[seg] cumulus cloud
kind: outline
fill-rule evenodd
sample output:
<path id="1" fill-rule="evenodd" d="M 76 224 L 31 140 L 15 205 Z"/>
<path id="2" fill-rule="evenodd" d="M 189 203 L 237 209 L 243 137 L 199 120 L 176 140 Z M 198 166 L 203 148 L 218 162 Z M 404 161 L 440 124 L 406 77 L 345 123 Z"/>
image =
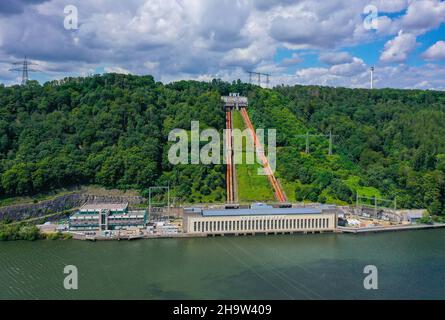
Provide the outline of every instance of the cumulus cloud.
<path id="1" fill-rule="evenodd" d="M 427 60 L 445 60 L 445 42 L 443 41 L 439 41 L 425 51 L 422 56 Z"/>
<path id="2" fill-rule="evenodd" d="M 412 1 L 409 6 L 405 15 L 401 19 L 401 27 L 405 30 L 415 34 L 421 34 L 427 31 L 437 27 L 445 21 L 445 2 L 438 0 L 420 0 L 416 1 Z"/>
<path id="3" fill-rule="evenodd" d="M 383 52 L 380 57 L 380 60 L 384 62 L 404 62 L 407 58 L 409 53 L 415 48 L 417 44 L 416 40 L 416 36 L 408 33 L 403 33 L 401 30 L 398 35 L 394 39 L 390 40 L 385 44 Z"/>
<path id="4" fill-rule="evenodd" d="M 345 52 L 327 52 L 325 53 L 321 53 L 319 59 L 323 62 L 327 64 L 332 65 L 348 63 L 352 62 L 353 58 L 349 53 Z"/>
<path id="5" fill-rule="evenodd" d="M 410 1 L 406 0 L 332 0 L 328 1 L 306 0 L 137 0 L 116 1 L 96 0 L 70 0 L 69 4 L 76 5 L 79 13 L 79 30 L 65 30 L 63 26 L 65 2 L 56 0 L 1 0 L 0 5 L 0 61 L 14 61 L 26 55 L 39 63 L 39 69 L 45 71 L 45 79 L 60 78 L 67 75 L 81 75 L 98 71 L 141 74 L 152 74 L 157 80 L 170 81 L 183 78 L 192 79 L 210 79 L 215 76 L 227 80 L 242 79 L 247 81 L 246 70 L 253 70 L 271 73 L 273 81 L 297 81 L 304 83 L 351 86 L 356 87 L 366 86 L 369 81 L 369 71 L 365 61 L 348 53 L 349 48 L 383 39 L 389 35 L 395 38 L 385 43 L 380 62 L 404 62 L 416 46 L 416 37 L 440 25 L 444 20 L 444 2 L 433 0 Z M 378 30 L 365 30 L 363 22 L 363 8 L 369 4 L 375 4 L 380 12 Z M 308 49 L 313 54 L 319 54 L 320 64 L 298 70 L 294 75 L 285 74 L 291 66 L 301 67 L 305 52 L 300 49 Z M 7 71 L 10 66 L 7 62 L 0 62 L 0 82 L 13 83 L 16 76 Z M 423 58 L 433 61 L 439 57 L 440 47 L 433 46 L 424 53 Z M 405 83 L 398 78 L 403 74 L 386 69 L 389 83 Z M 283 48 L 290 50 L 290 57 L 276 61 L 277 50 Z M 432 86 L 440 87 L 436 79 L 424 79 Z M 419 81 L 410 83 L 414 87 Z"/>

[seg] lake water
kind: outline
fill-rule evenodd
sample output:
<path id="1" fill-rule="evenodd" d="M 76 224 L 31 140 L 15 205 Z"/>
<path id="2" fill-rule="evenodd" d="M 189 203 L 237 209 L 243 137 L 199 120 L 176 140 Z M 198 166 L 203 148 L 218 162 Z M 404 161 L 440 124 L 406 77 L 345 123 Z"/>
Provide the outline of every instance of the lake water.
<path id="1" fill-rule="evenodd" d="M 113 242 L 54 241 L 18 242 L 0 242 L 0 299 L 329 299 L 445 299 L 445 230 L 416 231 L 360 235 L 332 234 L 205 238 L 187 239 L 163 239 Z M 66 290 L 63 285 L 64 275 L 63 270 L 66 265 L 74 265 L 79 269 L 79 290 Z M 363 286 L 365 265 L 375 265 L 378 270 L 378 290 L 365 290 Z"/>

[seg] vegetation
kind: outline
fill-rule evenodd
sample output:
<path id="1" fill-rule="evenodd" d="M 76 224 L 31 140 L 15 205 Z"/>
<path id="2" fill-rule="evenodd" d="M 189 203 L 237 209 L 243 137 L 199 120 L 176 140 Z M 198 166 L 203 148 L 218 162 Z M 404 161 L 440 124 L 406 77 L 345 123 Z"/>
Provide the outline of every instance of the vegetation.
<path id="1" fill-rule="evenodd" d="M 168 150 L 172 143 L 168 141 L 168 133 L 174 128 L 190 129 L 191 120 L 199 120 L 201 130 L 211 126 L 221 131 L 226 123 L 224 113 L 219 97 L 235 91 L 250 97 L 249 114 L 256 127 L 277 128 L 277 174 L 290 200 L 330 202 L 343 204 L 353 202 L 357 192 L 364 196 L 397 199 L 398 206 L 406 208 L 427 208 L 433 216 L 442 216 L 445 211 L 445 93 L 433 91 L 385 89 L 375 90 L 332 88 L 313 86 L 282 86 L 269 90 L 237 82 L 230 84 L 215 79 L 211 82 L 181 81 L 166 85 L 154 81 L 152 77 L 110 74 L 85 78 L 73 78 L 41 84 L 31 81 L 25 86 L 0 87 L 0 198 L 17 196 L 26 197 L 76 185 L 96 185 L 124 190 L 138 190 L 146 196 L 150 185 L 171 185 L 172 195 L 188 202 L 204 202 L 225 201 L 225 167 L 221 165 L 171 165 L 167 159 Z M 326 134 L 331 131 L 334 136 L 334 155 L 328 156 L 328 138 L 310 138 L 310 154 L 305 154 L 305 133 Z M 240 193 L 247 192 L 243 186 L 261 186 L 249 172 L 250 168 L 238 166 Z M 269 187 L 270 193 L 262 195 L 253 189 L 242 196 L 246 199 L 271 196 L 272 191 Z"/>
<path id="2" fill-rule="evenodd" d="M 21 240 L 34 241 L 39 239 L 56 240 L 60 239 L 63 240 L 71 239 L 72 235 L 68 233 L 56 232 L 45 233 L 41 233 L 39 229 L 34 225 L 28 224 L 24 222 L 14 223 L 8 223 L 4 221 L 0 223 L 0 241 L 6 241 Z"/>
<path id="3" fill-rule="evenodd" d="M 257 201 L 274 201 L 274 197 L 273 190 L 268 180 L 267 176 L 257 174 L 258 170 L 262 166 L 256 162 L 253 164 L 245 164 L 246 154 L 246 142 L 243 138 L 243 150 L 242 155 L 244 163 L 236 165 L 236 170 L 238 185 L 238 195 L 240 203 L 249 203 Z M 235 111 L 233 114 L 233 128 L 243 131 L 246 129 L 241 115 L 239 111 Z M 247 139 L 251 139 L 249 135 Z"/>
<path id="4" fill-rule="evenodd" d="M 224 113 L 220 104 L 220 91 L 228 92 L 237 86 L 217 81 L 209 84 L 182 81 L 166 86 L 156 82 L 149 76 L 142 77 L 113 74 L 49 82 L 42 85 L 30 80 L 26 86 L 0 87 L 0 196 L 24 196 L 47 192 L 72 185 L 84 185 L 95 184 L 109 188 L 128 189 L 139 189 L 143 195 L 148 195 L 148 186 L 169 184 L 174 187 L 173 195 L 190 202 L 199 201 L 220 201 L 225 198 L 224 167 L 192 165 L 173 166 L 166 160 L 169 146 L 168 134 L 171 129 L 178 128 L 190 130 L 191 120 L 199 120 L 201 129 L 212 127 L 222 129 L 224 125 Z"/>
<path id="5" fill-rule="evenodd" d="M 28 240 L 32 241 L 36 240 L 40 238 L 40 234 L 39 229 L 35 226 L 31 226 L 23 224 L 14 224 L 0 223 L 0 241 L 21 240 Z"/>
<path id="6" fill-rule="evenodd" d="M 443 124 L 445 120 L 445 93 L 432 91 L 386 89 L 376 90 L 332 88 L 313 86 L 282 86 L 271 90 L 257 90 L 250 95 L 251 107 L 249 111 L 255 125 L 264 127 L 277 129 L 278 167 L 278 177 L 295 184 L 295 195 L 297 200 L 344 203 L 352 203 L 356 193 L 370 197 L 397 198 L 398 207 L 411 208 L 427 208 L 432 215 L 445 215 L 445 128 Z M 328 156 L 328 139 L 324 137 L 310 140 L 310 155 L 305 154 L 305 139 L 298 136 L 306 133 L 327 134 L 331 131 L 334 136 L 334 155 Z"/>

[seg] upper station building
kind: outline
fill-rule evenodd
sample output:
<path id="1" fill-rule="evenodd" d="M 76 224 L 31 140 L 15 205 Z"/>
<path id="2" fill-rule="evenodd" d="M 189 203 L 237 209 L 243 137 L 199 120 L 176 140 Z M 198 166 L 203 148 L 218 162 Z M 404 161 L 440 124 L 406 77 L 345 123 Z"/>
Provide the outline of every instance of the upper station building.
<path id="1" fill-rule="evenodd" d="M 69 229 L 72 231 L 95 231 L 118 230 L 124 230 L 132 227 L 145 228 L 147 221 L 147 212 L 144 210 L 134 211 L 130 211 L 128 207 L 128 203 L 100 203 L 96 204 L 86 204 L 82 206 L 78 212 L 69 217 Z"/>
<path id="2" fill-rule="evenodd" d="M 191 234 L 218 235 L 230 234 L 235 235 L 244 234 L 293 233 L 330 232 L 335 231 L 337 223 L 336 207 L 326 205 L 315 207 L 287 208 L 275 208 L 265 205 L 254 205 L 247 209 L 238 209 L 206 210 L 195 208 L 184 212 L 184 223 L 183 221 L 184 232 Z"/>
<path id="3" fill-rule="evenodd" d="M 248 98 L 244 96 L 240 96 L 239 93 L 230 93 L 229 96 L 222 96 L 221 99 L 224 102 L 225 108 L 235 109 L 239 109 L 238 110 L 242 107 L 247 107 L 248 105 Z"/>

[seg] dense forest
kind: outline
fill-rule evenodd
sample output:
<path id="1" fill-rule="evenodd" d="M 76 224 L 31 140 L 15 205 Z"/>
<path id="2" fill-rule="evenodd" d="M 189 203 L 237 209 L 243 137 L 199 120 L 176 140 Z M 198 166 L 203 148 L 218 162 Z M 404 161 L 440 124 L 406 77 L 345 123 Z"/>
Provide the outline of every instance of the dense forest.
<path id="1" fill-rule="evenodd" d="M 72 78 L 40 84 L 32 80 L 25 86 L 0 87 L 0 195 L 4 197 L 42 193 L 73 185 L 97 184 L 108 188 L 137 189 L 145 196 L 149 186 L 169 184 L 173 189 L 174 195 L 188 202 L 220 202 L 225 200 L 225 169 L 223 165 L 172 165 L 166 160 L 169 147 L 168 134 L 174 128 L 190 129 L 191 120 L 199 120 L 201 128 L 212 127 L 222 131 L 225 125 L 225 116 L 219 96 L 237 91 L 250 97 L 249 113 L 255 126 L 277 129 L 278 174 L 291 200 L 348 203 L 354 202 L 356 192 L 364 195 L 397 199 L 398 206 L 408 208 L 427 208 L 435 215 L 445 214 L 445 93 L 432 91 L 384 89 L 374 90 L 332 88 L 313 86 L 280 86 L 270 90 L 238 82 L 228 83 L 218 80 L 210 82 L 180 81 L 166 85 L 154 81 L 152 77 L 112 74 L 82 78 Z M 321 137 L 310 138 L 310 154 L 304 154 L 306 132 L 313 134 L 333 134 L 333 155 L 327 155 L 328 139 Z"/>
<path id="2" fill-rule="evenodd" d="M 1 177 L 0 192 L 3 196 L 30 195 L 72 185 L 95 184 L 110 188 L 129 189 L 139 189 L 143 195 L 147 195 L 149 185 L 171 185 L 175 190 L 175 195 L 185 201 L 222 201 L 225 197 L 224 166 L 185 165 L 171 166 L 167 160 L 169 130 L 176 128 L 190 129 L 190 121 L 199 119 L 201 129 L 208 127 L 223 129 L 225 122 L 223 109 L 220 104 L 220 92 L 228 92 L 236 87 L 219 81 L 211 83 L 187 82 L 183 81 L 168 85 L 157 83 L 149 76 L 131 76 L 114 74 L 84 78 L 70 78 L 41 85 L 33 80 L 25 86 L 0 87 L 0 171 Z"/>

